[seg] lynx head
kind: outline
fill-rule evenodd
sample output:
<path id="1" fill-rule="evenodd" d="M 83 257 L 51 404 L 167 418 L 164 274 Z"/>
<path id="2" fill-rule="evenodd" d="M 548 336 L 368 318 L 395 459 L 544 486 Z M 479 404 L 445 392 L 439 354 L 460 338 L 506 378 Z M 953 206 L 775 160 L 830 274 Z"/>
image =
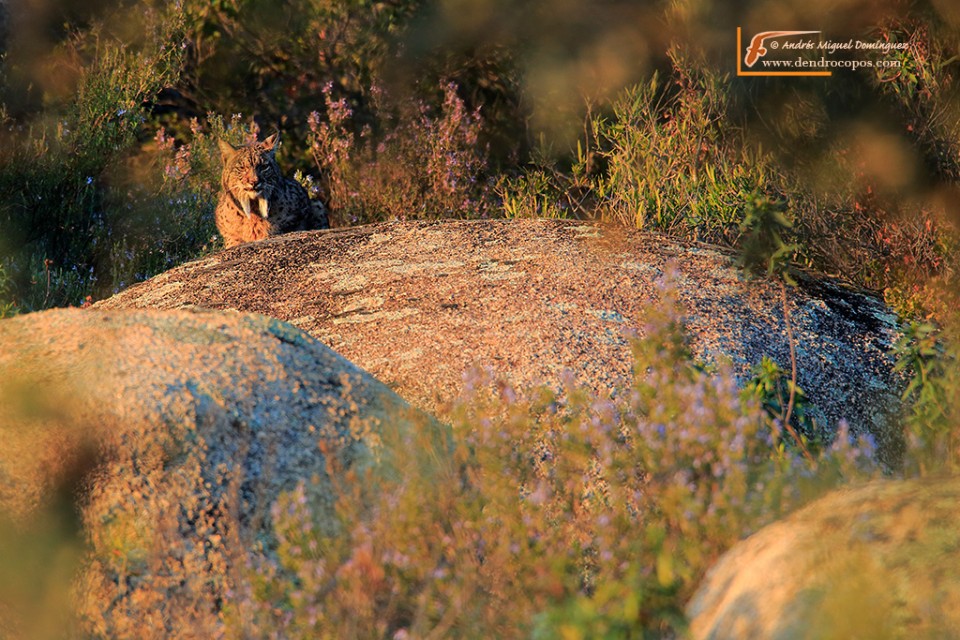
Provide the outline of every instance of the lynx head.
<path id="1" fill-rule="evenodd" d="M 237 148 L 222 140 L 218 140 L 223 162 L 222 187 L 236 202 L 243 211 L 249 218 L 254 203 L 260 216 L 267 219 L 269 212 L 269 204 L 281 178 L 275 155 L 279 140 L 279 132 L 261 141 Z"/>

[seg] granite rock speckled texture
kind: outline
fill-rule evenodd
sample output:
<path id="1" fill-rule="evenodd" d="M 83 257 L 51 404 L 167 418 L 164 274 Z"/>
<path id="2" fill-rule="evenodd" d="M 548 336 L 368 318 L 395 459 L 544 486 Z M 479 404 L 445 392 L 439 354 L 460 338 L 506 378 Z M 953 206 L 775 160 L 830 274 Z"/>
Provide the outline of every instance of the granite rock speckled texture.
<path id="1" fill-rule="evenodd" d="M 112 311 L 72 309 L 40 312 L 0 321 L 0 520 L 26 524 L 65 494 L 79 510 L 89 555 L 77 584 L 78 611 L 91 637 L 222 637 L 221 603 L 238 584 L 249 560 L 271 550 L 273 509 L 281 493 L 301 486 L 324 527 L 325 511 L 333 502 L 328 463 L 336 470 L 391 458 L 380 437 L 386 432 L 394 442 L 416 432 L 414 424 L 435 424 L 372 377 L 297 328 L 260 315 L 203 311 Z M 0 608 L 0 638 L 19 625 Z M 192 616 L 190 636 L 169 624 Z"/>
<path id="2" fill-rule="evenodd" d="M 642 331 L 638 321 L 644 308 L 659 299 L 658 283 L 667 270 L 676 268 L 676 287 L 697 358 L 709 362 L 728 358 L 741 381 L 764 354 L 790 370 L 790 358 L 778 285 L 765 279 L 749 279 L 735 267 L 733 255 L 711 246 L 680 241 L 621 227 L 546 220 L 395 222 L 353 228 L 292 234 L 240 246 L 172 270 L 96 304 L 102 309 L 199 307 L 252 311 L 279 318 L 300 327 L 392 387 L 409 402 L 442 416 L 463 387 L 463 373 L 474 366 L 489 366 L 519 385 L 541 382 L 556 386 L 565 368 L 598 393 L 615 393 L 631 382 L 630 336 Z M 840 418 L 848 419 L 854 432 L 870 432 L 889 450 L 898 446 L 884 428 L 887 413 L 898 406 L 898 384 L 888 352 L 898 336 L 895 317 L 877 297 L 830 280 L 797 274 L 801 285 L 789 290 L 789 307 L 796 337 L 800 384 L 814 404 L 813 417 L 831 429 Z"/>
<path id="3" fill-rule="evenodd" d="M 202 439 L 206 449 L 205 465 L 212 470 L 223 464 L 231 471 L 241 470 L 242 489 L 252 514 L 262 507 L 251 503 L 265 500 L 323 471 L 325 465 L 317 444 L 322 441 L 346 461 L 362 456 L 386 419 L 412 413 L 402 399 L 362 370 L 296 328 L 274 319 L 250 314 L 185 311 L 103 311 L 74 309 L 41 312 L 0 321 L 0 419 L 6 440 L 0 455 L 0 504 L 13 512 L 26 512 L 36 507 L 61 469 L 68 472 L 82 441 L 95 441 L 97 447 L 117 448 L 129 444 L 155 445 L 148 432 L 158 432 L 156 440 L 164 439 L 164 452 L 174 459 Z M 26 468 L 31 456 L 18 445 L 41 451 L 46 458 L 37 468 Z M 48 440 L 49 446 L 37 446 L 36 438 Z"/>

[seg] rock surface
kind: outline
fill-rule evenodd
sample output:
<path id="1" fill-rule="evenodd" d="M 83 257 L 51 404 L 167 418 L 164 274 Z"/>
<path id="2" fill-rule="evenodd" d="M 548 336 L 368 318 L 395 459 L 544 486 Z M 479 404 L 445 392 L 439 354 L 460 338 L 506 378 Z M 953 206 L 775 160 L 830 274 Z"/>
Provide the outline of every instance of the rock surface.
<path id="1" fill-rule="evenodd" d="M 324 463 L 317 445 L 322 440 L 351 461 L 364 450 L 387 418 L 409 413 L 405 402 L 371 376 L 299 330 L 277 320 L 249 314 L 184 311 L 113 312 L 88 310 L 57 310 L 26 315 L 0 322 L 0 389 L 9 395 L 0 406 L 6 436 L 31 438 L 38 434 L 18 432 L 16 426 L 26 420 L 41 424 L 60 450 L 50 456 L 46 469 L 69 466 L 69 440 L 119 438 L 118 429 L 129 435 L 138 429 L 166 429 L 158 438 L 175 438 L 166 445 L 180 452 L 201 438 L 206 445 L 208 466 L 241 464 L 244 487 L 258 485 L 249 497 L 270 495 L 323 471 Z M 0 484 L 0 503 L 15 511 L 28 511 L 39 502 L 45 481 L 38 477 L 31 484 L 9 483 L 9 465 L 28 459 L 27 452 L 8 448 L 0 452 L 5 478 Z"/>
<path id="2" fill-rule="evenodd" d="M 74 309 L 29 314 L 0 322 L 0 511 L 25 522 L 67 484 L 84 482 L 82 518 L 92 557 L 78 591 L 90 606 L 80 608 L 91 626 L 107 637 L 142 637 L 143 628 L 152 628 L 162 638 L 171 607 L 197 606 L 197 637 L 214 637 L 216 603 L 230 583 L 230 571 L 269 527 L 270 509 L 279 493 L 303 483 L 314 504 L 330 504 L 327 463 L 356 464 L 378 451 L 383 431 L 402 434 L 423 417 L 377 380 L 299 330 L 277 320 L 250 314 L 185 311 L 103 311 Z"/>
<path id="3" fill-rule="evenodd" d="M 751 638 L 786 640 L 809 638 L 957 638 L 960 617 L 960 479 L 926 481 L 880 481 L 831 494 L 756 533 L 727 552 L 713 568 L 688 606 L 693 638 L 716 640 Z"/>
<path id="4" fill-rule="evenodd" d="M 770 281 L 747 278 L 734 264 L 732 256 L 712 246 L 681 242 L 620 227 L 587 225 L 571 221 L 387 222 L 363 227 L 287 235 L 245 245 L 178 267 L 96 304 L 101 309 L 199 307 L 253 311 L 292 322 L 377 377 L 414 404 L 442 416 L 463 387 L 464 372 L 475 366 L 489 366 L 519 385 L 543 382 L 557 387 L 563 370 L 572 370 L 579 382 L 605 395 L 627 386 L 632 376 L 630 336 L 638 332 L 641 312 L 659 299 L 658 281 L 674 264 L 677 289 L 697 357 L 708 362 L 728 357 L 741 381 L 765 354 L 790 371 L 790 357 L 778 287 Z M 800 287 L 789 290 L 789 307 L 797 342 L 799 384 L 816 406 L 812 417 L 831 428 L 841 417 L 850 421 L 853 432 L 872 432 L 885 447 L 885 413 L 898 405 L 896 385 L 888 351 L 898 336 L 894 315 L 875 297 L 828 280 L 816 280 L 800 275 Z"/>

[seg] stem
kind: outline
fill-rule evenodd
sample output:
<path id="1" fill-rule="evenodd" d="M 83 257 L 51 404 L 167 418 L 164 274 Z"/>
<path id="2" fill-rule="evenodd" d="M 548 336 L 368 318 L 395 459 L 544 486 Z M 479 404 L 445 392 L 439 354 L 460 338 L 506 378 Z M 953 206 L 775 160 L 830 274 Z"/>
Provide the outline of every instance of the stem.
<path id="1" fill-rule="evenodd" d="M 51 279 L 50 267 L 53 262 L 49 259 L 44 259 L 44 267 L 46 278 L 46 288 L 44 300 L 43 304 L 43 308 L 47 308 L 47 303 L 50 295 Z"/>
<path id="2" fill-rule="evenodd" d="M 794 336 L 790 319 L 789 311 L 786 293 L 786 283 L 781 279 L 780 284 L 781 298 L 783 309 L 784 320 L 789 344 L 791 364 L 791 381 L 789 398 L 787 408 L 783 422 L 785 427 L 797 443 L 804 455 L 810 463 L 814 464 L 815 462 L 812 456 L 802 441 L 799 435 L 790 423 L 795 402 L 797 377 L 797 363 L 794 342 Z"/>

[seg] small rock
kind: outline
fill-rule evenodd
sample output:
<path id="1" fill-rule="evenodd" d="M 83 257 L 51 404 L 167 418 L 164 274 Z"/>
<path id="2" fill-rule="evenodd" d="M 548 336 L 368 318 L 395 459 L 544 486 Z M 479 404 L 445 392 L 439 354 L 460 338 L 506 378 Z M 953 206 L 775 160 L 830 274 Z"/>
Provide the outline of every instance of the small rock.
<path id="1" fill-rule="evenodd" d="M 955 638 L 960 636 L 960 479 L 901 481 L 878 481 L 855 488 L 840 490 L 767 527 L 733 547 L 717 562 L 687 607 L 694 640 L 740 640 L 748 637 L 769 640 L 794 640 L 818 638 Z"/>

